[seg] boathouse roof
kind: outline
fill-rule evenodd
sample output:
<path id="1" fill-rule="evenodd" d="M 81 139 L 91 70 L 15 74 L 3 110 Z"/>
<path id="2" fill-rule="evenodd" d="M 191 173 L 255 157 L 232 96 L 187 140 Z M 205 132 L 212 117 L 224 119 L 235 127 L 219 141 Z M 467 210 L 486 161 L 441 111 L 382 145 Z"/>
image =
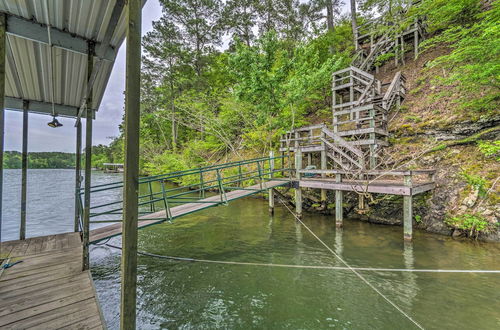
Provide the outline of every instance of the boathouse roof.
<path id="1" fill-rule="evenodd" d="M 98 109 L 116 57 L 118 49 L 125 37 L 125 0 L 0 0 L 0 11 L 6 14 L 7 30 L 5 108 L 20 111 L 23 107 L 23 100 L 29 101 L 29 111 L 44 114 L 55 113 L 60 116 L 70 117 L 85 116 L 84 108 L 87 97 L 87 65 L 89 49 L 95 48 L 93 70 L 90 81 L 93 93 L 91 109 Z"/>

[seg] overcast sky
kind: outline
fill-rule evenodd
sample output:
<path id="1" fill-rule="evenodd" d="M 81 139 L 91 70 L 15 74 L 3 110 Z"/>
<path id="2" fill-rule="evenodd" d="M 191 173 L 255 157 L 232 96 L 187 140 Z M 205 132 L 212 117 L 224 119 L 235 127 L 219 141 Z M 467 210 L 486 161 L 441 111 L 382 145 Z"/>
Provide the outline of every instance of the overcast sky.
<path id="1" fill-rule="evenodd" d="M 125 79 L 125 41 L 119 51 L 98 112 L 94 121 L 93 144 L 109 144 L 110 138 L 119 135 L 118 127 L 121 122 L 123 114 Z M 47 123 L 51 120 L 50 116 L 45 115 L 29 114 L 29 132 L 28 143 L 30 152 L 45 151 L 52 151 L 75 152 L 76 144 L 75 130 L 74 126 L 75 120 L 67 118 L 58 118 L 64 126 L 56 129 L 48 127 Z M 22 146 L 22 112 L 14 111 L 5 111 L 5 150 L 15 150 L 20 151 Z M 158 0 L 148 0 L 143 8 L 142 25 L 142 31 L 143 35 L 152 29 L 152 21 L 160 19 L 162 11 Z"/>

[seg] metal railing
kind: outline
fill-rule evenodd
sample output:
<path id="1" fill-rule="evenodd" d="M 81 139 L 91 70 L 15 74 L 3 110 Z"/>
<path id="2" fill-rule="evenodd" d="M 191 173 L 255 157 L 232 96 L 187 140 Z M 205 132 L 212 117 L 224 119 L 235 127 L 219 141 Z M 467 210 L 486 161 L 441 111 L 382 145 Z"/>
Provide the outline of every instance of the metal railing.
<path id="1" fill-rule="evenodd" d="M 271 180 L 280 180 L 286 182 L 291 180 L 285 176 L 291 170 L 289 157 L 285 155 L 279 156 L 270 155 L 269 157 L 264 157 L 196 168 L 187 170 L 172 172 L 165 174 L 139 178 L 139 217 L 150 214 L 159 214 L 158 218 L 149 216 L 148 220 L 170 220 L 174 218 L 171 211 L 171 207 L 189 203 L 201 203 L 214 205 L 228 204 L 227 192 L 234 190 L 252 190 L 256 193 L 268 189 L 263 186 L 263 182 Z M 92 186 L 90 191 L 92 200 L 89 213 L 90 223 L 109 223 L 122 221 L 123 205 L 122 194 L 124 181 L 111 182 Z M 83 211 L 84 209 L 82 200 L 85 189 L 79 188 L 80 227 L 82 228 Z M 221 198 L 206 200 L 206 196 L 217 196 Z"/>

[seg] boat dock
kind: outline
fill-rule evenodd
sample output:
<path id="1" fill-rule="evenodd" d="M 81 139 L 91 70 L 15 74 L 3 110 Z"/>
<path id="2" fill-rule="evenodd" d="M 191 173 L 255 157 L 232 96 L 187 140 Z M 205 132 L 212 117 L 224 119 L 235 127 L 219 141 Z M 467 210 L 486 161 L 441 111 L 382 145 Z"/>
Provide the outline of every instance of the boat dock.
<path id="1" fill-rule="evenodd" d="M 0 329 L 26 329 L 30 328 L 49 329 L 69 328 L 74 329 L 105 329 L 105 323 L 100 310 L 91 274 L 89 270 L 82 271 L 83 257 L 82 241 L 78 232 L 37 237 L 21 240 L 1 242 L 0 247 L 0 257 L 4 259 L 0 268 Z M 3 265 L 13 265 L 7 269 Z"/>

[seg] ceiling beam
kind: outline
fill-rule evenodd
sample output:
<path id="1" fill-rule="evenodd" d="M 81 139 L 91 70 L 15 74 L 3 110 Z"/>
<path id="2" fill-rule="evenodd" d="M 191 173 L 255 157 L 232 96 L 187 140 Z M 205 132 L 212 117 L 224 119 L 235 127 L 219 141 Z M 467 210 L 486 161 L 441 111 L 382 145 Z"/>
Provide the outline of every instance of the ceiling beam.
<path id="1" fill-rule="evenodd" d="M 47 25 L 13 15 L 7 13 L 7 34 L 13 35 L 18 37 L 49 45 L 48 29 Z M 87 44 L 89 40 L 77 35 L 51 27 L 50 28 L 52 46 L 85 55 L 87 55 Z M 114 62 L 117 52 L 117 50 L 110 46 L 109 41 L 111 37 L 110 35 L 109 39 L 104 39 L 102 43 L 95 43 L 96 55 L 99 59 Z M 117 24 L 117 20 L 109 24 L 113 26 L 113 31 Z"/>
<path id="2" fill-rule="evenodd" d="M 28 112 L 48 115 L 52 115 L 52 104 L 49 102 L 33 101 L 29 101 Z M 55 112 L 58 116 L 65 117 L 76 118 L 78 114 L 78 107 L 58 104 L 55 104 L 54 107 Z M 19 111 L 23 111 L 23 99 L 5 96 L 5 109 Z M 93 112 L 95 118 L 95 109 Z"/>

